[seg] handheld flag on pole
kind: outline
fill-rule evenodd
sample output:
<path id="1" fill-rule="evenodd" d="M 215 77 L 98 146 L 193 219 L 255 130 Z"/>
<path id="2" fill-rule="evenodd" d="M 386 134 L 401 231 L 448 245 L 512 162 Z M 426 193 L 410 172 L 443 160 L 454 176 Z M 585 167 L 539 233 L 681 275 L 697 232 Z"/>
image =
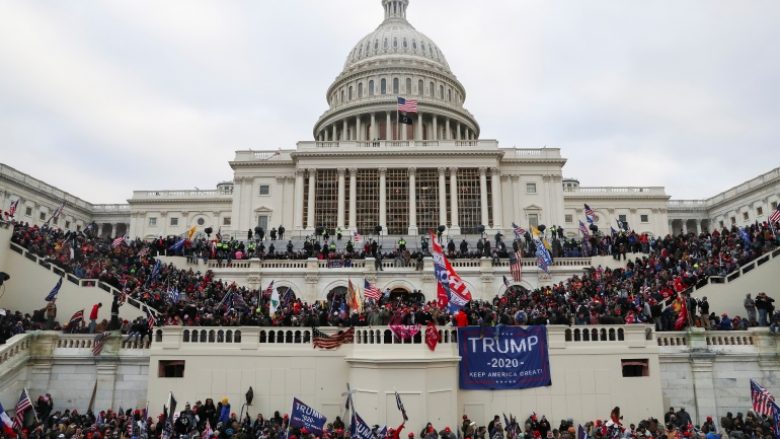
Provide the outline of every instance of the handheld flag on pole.
<path id="1" fill-rule="evenodd" d="M 49 302 L 54 300 L 59 292 L 62 285 L 63 279 L 62 275 L 58 281 L 53 288 L 46 297 L 45 300 Z"/>
<path id="2" fill-rule="evenodd" d="M 15 215 L 16 210 L 17 210 L 20 199 L 17 198 L 15 201 L 12 201 L 9 208 L 9 212 L 8 212 L 10 217 L 13 218 Z"/>
<path id="3" fill-rule="evenodd" d="M 8 437 L 16 437 L 16 433 L 13 428 L 13 422 L 6 412 L 1 403 L 0 405 L 0 424 L 2 424 L 2 430 L 4 434 Z"/>
<path id="4" fill-rule="evenodd" d="M 761 415 L 772 416 L 772 409 L 771 404 L 774 403 L 774 398 L 769 391 L 754 380 L 750 379 L 751 392 L 751 396 L 753 411 Z"/>
<path id="5" fill-rule="evenodd" d="M 525 229 L 513 222 L 512 225 L 513 231 L 515 235 L 516 239 L 518 239 L 524 235 L 525 235 L 526 231 Z"/>
<path id="6" fill-rule="evenodd" d="M 598 219 L 594 211 L 588 204 L 584 204 L 584 211 L 588 223 L 593 224 L 594 221 Z"/>
<path id="7" fill-rule="evenodd" d="M 395 394 L 396 402 L 398 410 L 401 412 L 404 422 L 408 421 L 408 417 L 405 409 L 401 400 L 399 393 L 396 390 Z"/>
<path id="8" fill-rule="evenodd" d="M 33 410 L 34 415 L 35 413 L 33 405 L 26 388 L 23 389 L 15 409 L 15 413 L 13 423 L 13 428 L 18 431 L 24 427 L 24 418 L 27 410 Z M 35 417 L 37 418 L 37 414 Z"/>

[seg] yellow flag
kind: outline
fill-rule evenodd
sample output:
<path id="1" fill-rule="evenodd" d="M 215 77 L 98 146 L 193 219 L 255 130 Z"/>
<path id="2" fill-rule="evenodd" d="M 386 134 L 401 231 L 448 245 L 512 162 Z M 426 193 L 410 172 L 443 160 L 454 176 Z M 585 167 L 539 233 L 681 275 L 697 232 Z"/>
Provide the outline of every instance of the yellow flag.
<path id="1" fill-rule="evenodd" d="M 192 238 L 196 231 L 196 226 L 192 226 L 188 231 L 188 240 L 192 240 Z"/>
<path id="2" fill-rule="evenodd" d="M 532 234 L 533 237 L 535 238 L 540 236 L 542 234 L 536 226 L 531 226 Z"/>

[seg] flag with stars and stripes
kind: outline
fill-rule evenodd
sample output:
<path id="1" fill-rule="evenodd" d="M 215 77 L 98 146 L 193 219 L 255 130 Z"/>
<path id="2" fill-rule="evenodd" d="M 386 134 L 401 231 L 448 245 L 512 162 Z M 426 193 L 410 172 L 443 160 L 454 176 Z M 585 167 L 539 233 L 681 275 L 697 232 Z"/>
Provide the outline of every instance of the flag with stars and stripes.
<path id="1" fill-rule="evenodd" d="M 404 113 L 417 113 L 418 110 L 417 105 L 417 100 L 410 99 L 406 99 L 398 96 L 398 111 Z"/>
<path id="2" fill-rule="evenodd" d="M 772 416 L 772 403 L 774 403 L 774 397 L 769 393 L 767 389 L 762 386 L 752 379 L 750 380 L 751 392 L 751 396 L 753 411 L 761 415 Z"/>
<path id="3" fill-rule="evenodd" d="M 23 389 L 18 402 L 15 409 L 15 413 L 13 423 L 13 428 L 20 431 L 24 426 L 24 418 L 27 410 L 34 410 L 32 402 L 26 389 Z"/>
<path id="4" fill-rule="evenodd" d="M 522 227 L 513 222 L 512 225 L 515 236 L 518 239 L 523 236 L 524 236 L 527 231 Z"/>
<path id="5" fill-rule="evenodd" d="M 588 204 L 584 204 L 584 210 L 588 223 L 592 224 L 594 221 L 598 219 L 594 211 Z"/>
<path id="6" fill-rule="evenodd" d="M 365 298 L 370 299 L 377 301 L 381 299 L 382 295 L 381 291 L 378 288 L 375 283 L 371 282 L 364 278 L 364 294 Z"/>

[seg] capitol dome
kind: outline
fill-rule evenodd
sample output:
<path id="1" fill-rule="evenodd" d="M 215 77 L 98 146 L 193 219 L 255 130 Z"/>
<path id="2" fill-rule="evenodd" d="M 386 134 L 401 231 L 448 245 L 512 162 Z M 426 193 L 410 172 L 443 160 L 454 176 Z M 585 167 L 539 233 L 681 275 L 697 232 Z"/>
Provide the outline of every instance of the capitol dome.
<path id="1" fill-rule="evenodd" d="M 429 37 L 418 31 L 408 22 L 406 12 L 410 0 L 381 0 L 385 18 L 375 30 L 361 39 L 348 54 L 342 71 L 328 89 L 326 97 L 330 108 L 318 119 L 313 131 L 315 139 L 323 142 L 390 140 L 438 141 L 443 140 L 476 140 L 479 135 L 479 126 L 472 114 L 463 107 L 466 96 L 466 90 L 453 73 L 441 49 Z M 404 115 L 396 114 L 398 98 L 417 101 L 417 112 Z"/>
<path id="2" fill-rule="evenodd" d="M 375 57 L 392 56 L 401 56 L 416 57 L 427 61 L 450 72 L 449 66 L 443 54 L 436 44 L 429 38 L 415 29 L 408 21 L 391 16 L 387 16 L 381 25 L 373 32 L 369 34 L 358 42 L 348 56 L 343 69 L 347 70 L 361 62 Z"/>

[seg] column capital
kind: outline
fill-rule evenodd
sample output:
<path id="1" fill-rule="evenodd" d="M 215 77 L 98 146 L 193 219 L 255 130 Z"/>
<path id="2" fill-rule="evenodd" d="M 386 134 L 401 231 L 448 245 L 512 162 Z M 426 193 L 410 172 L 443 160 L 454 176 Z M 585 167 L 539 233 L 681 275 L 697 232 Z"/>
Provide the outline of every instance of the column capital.
<path id="1" fill-rule="evenodd" d="M 379 168 L 378 169 L 378 170 L 380 174 L 380 175 L 385 174 L 386 174 L 387 168 L 385 167 L 381 167 Z"/>
<path id="2" fill-rule="evenodd" d="M 346 168 L 337 168 L 337 171 L 338 175 L 343 176 L 345 174 Z"/>
<path id="3" fill-rule="evenodd" d="M 351 168 L 347 168 L 349 169 L 349 173 L 353 175 L 356 175 L 358 171 L 358 168 L 352 167 Z"/>
<path id="4" fill-rule="evenodd" d="M 448 168 L 451 173 L 457 173 L 457 172 L 459 168 L 455 166 L 453 166 Z"/>
<path id="5" fill-rule="evenodd" d="M 490 170 L 492 174 L 492 175 L 501 176 L 501 168 L 499 167 L 491 167 Z"/>
<path id="6" fill-rule="evenodd" d="M 295 171 L 295 175 L 298 176 L 298 175 L 302 176 L 304 175 L 306 170 L 303 168 L 296 168 Z"/>
<path id="7" fill-rule="evenodd" d="M 309 176 L 313 176 L 317 174 L 316 173 L 317 169 L 315 168 L 308 168 L 307 171 L 309 174 Z"/>
<path id="8" fill-rule="evenodd" d="M 487 171 L 488 168 L 484 166 L 478 168 L 479 170 L 480 176 L 485 175 Z"/>
<path id="9" fill-rule="evenodd" d="M 416 174 L 416 167 L 409 167 L 408 169 L 408 173 L 411 177 L 412 176 Z"/>
<path id="10" fill-rule="evenodd" d="M 438 167 L 438 171 L 440 175 L 442 175 L 446 172 L 447 168 L 445 167 Z"/>

